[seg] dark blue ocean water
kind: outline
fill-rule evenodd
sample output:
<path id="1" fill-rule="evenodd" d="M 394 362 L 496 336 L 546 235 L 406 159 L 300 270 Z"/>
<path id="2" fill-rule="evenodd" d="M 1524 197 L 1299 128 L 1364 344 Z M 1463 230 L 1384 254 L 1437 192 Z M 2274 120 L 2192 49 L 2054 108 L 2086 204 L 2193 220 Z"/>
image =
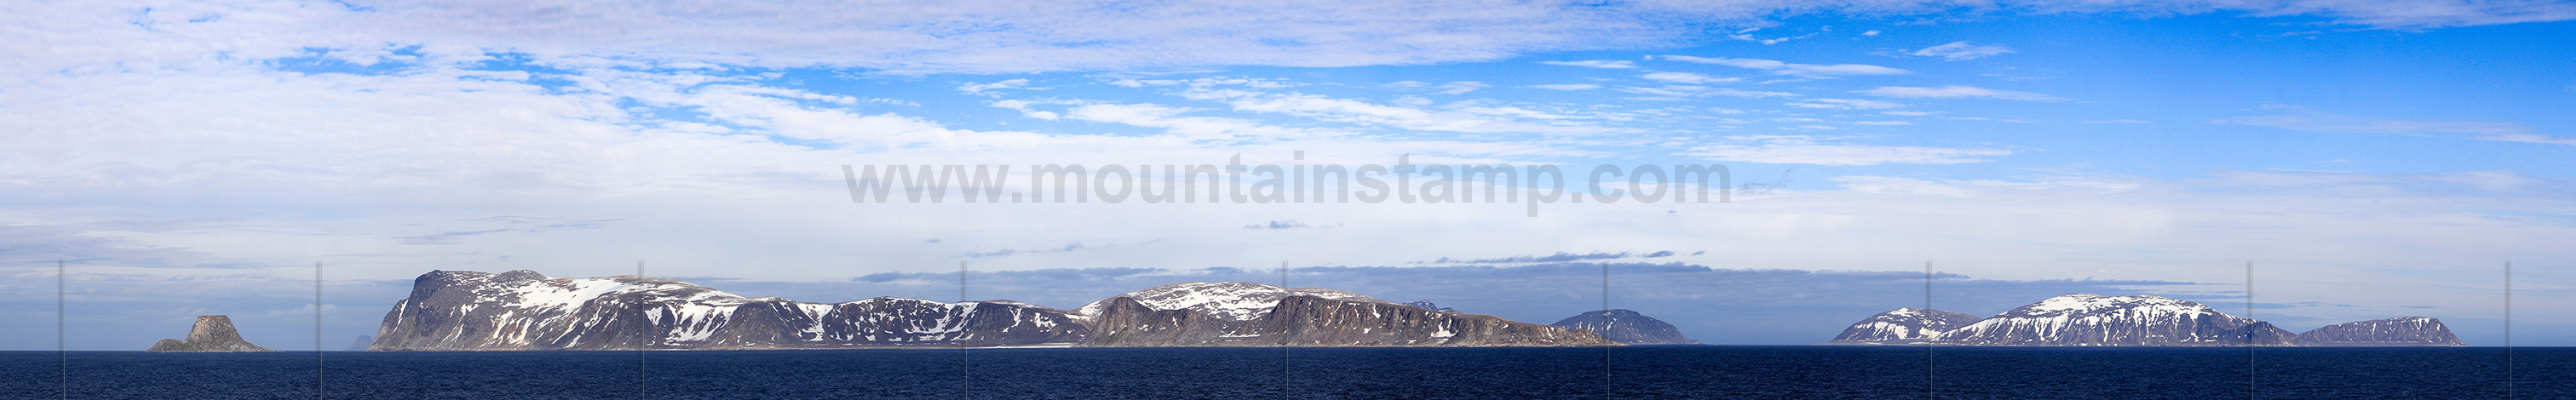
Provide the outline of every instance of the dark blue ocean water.
<path id="1" fill-rule="evenodd" d="M 0 394 L 12 398 L 56 398 L 64 385 L 76 399 L 302 399 L 323 398 L 374 399 L 1255 399 L 1259 398 L 1348 399 L 1429 398 L 1534 399 L 1794 398 L 2299 399 L 2325 398 L 2444 399 L 2507 397 L 2505 348 L 2265 348 L 2250 352 L 2241 348 L 1941 348 L 1929 351 L 1916 347 L 1757 346 L 1640 346 L 1611 349 L 1587 348 L 1170 348 L 1058 349 L 582 352 L 327 352 L 318 365 L 312 352 L 196 354 L 71 351 L 67 371 L 53 352 L 0 352 Z M 2576 399 L 2576 348 L 2522 348 L 2514 351 L 2515 398 Z"/>

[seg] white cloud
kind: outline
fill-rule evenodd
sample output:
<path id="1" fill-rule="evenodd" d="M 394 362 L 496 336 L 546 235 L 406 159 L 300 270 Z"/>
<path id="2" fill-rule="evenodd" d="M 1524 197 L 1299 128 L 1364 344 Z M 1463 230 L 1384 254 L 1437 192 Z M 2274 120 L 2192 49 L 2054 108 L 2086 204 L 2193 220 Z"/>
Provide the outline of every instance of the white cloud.
<path id="1" fill-rule="evenodd" d="M 1597 89 L 1602 86 L 1590 84 L 1545 84 L 1543 85 L 1532 85 L 1527 87 L 1532 88 L 1567 91 L 1577 91 Z"/>
<path id="2" fill-rule="evenodd" d="M 1884 32 L 1878 30 L 1868 30 L 1870 31 L 1863 32 L 1860 36 L 1876 36 Z"/>
<path id="3" fill-rule="evenodd" d="M 957 90 L 962 93 L 978 95 L 987 95 L 998 96 L 998 94 L 992 93 L 988 93 L 988 91 L 999 89 L 1025 89 L 1030 82 L 1028 79 L 1010 79 L 991 83 L 977 84 L 967 84 L 959 86 Z"/>
<path id="4" fill-rule="evenodd" d="M 1841 76 L 1868 75 L 1894 75 L 1911 73 L 1906 70 L 1879 66 L 1858 64 L 1842 64 L 1824 65 L 1788 63 L 1774 60 L 1727 58 L 1709 58 L 1689 56 L 1664 55 L 1656 57 L 1667 60 L 1731 66 L 1735 67 L 1768 71 L 1773 74 L 1795 76 L 1809 78 L 1827 78 Z"/>
<path id="5" fill-rule="evenodd" d="M 1889 102 L 1859 99 L 1807 99 L 1787 104 L 1793 106 L 1807 108 L 1834 109 L 1886 109 L 1903 107 L 1903 104 Z"/>
<path id="6" fill-rule="evenodd" d="M 2285 115 L 2251 116 L 2214 120 L 2210 123 L 2273 127 L 2286 129 L 2334 133 L 2373 134 L 2458 134 L 2481 140 L 2563 145 L 2576 145 L 2576 138 L 2556 136 L 2538 133 L 2530 126 L 2515 122 L 2451 120 L 2414 120 L 2379 117 L 2331 114 L 2300 107 L 2275 105 L 2265 109 L 2289 111 Z"/>
<path id="7" fill-rule="evenodd" d="M 1050 111 L 1032 109 L 1030 101 L 1016 100 L 998 100 L 988 104 L 996 107 L 1012 109 L 1022 112 L 1024 116 L 1046 120 L 1056 120 L 1060 118 L 1060 114 Z"/>
<path id="8" fill-rule="evenodd" d="M 1929 57 L 1940 57 L 1948 61 L 1957 61 L 1973 59 L 2015 52 L 2003 46 L 1981 45 L 1976 45 L 1966 41 L 1960 41 L 1921 49 L 1907 54 Z"/>
<path id="9" fill-rule="evenodd" d="M 1280 127 L 1243 119 L 1180 115 L 1195 110 L 1152 104 L 1087 104 L 1073 107 L 1064 113 L 1064 117 L 1078 120 L 1161 128 L 1187 139 L 1228 141 L 1248 139 L 1291 139 L 1350 135 L 1350 132 L 1305 128 Z"/>
<path id="10" fill-rule="evenodd" d="M 1649 2 L 1606 7 L 1564 7 L 1550 3 L 1490 3 L 1424 4 L 1375 0 L 1339 0 L 1327 6 L 1275 3 L 1204 7 L 1085 3 L 947 2 L 906 7 L 854 8 L 837 3 L 733 2 L 718 8 L 687 2 L 599 3 L 575 0 L 469 0 L 372 3 L 363 9 L 328 3 L 220 1 L 144 5 L 121 1 L 51 2 L 14 9 L 0 21 L 30 35 L 0 48 L 0 76 L 147 65 L 192 65 L 229 60 L 266 60 L 311 53 L 362 65 L 394 61 L 491 59 L 486 50 L 507 52 L 555 65 L 653 65 L 688 68 L 730 66 L 855 68 L 905 74 L 1117 70 L 1243 65 L 1330 66 L 1419 64 L 1498 59 L 1535 51 L 1670 45 L 1750 33 L 1706 33 L 1702 27 L 1714 24 L 1762 25 L 1771 19 L 1850 10 L 1907 15 L 1939 15 L 1955 8 L 1916 1 L 1823 3 L 1741 2 Z M 2011 1 L 2007 7 L 2038 13 L 2094 13 L 2154 16 L 2233 10 L 2256 16 L 2317 15 L 2339 23 L 2407 29 L 2576 19 L 2576 3 L 2527 1 L 2464 2 L 2443 0 L 2182 3 L 2168 0 L 2117 0 L 2073 3 Z"/>
<path id="11" fill-rule="evenodd" d="M 1779 37 L 1766 39 L 1757 37 L 1750 34 L 1763 28 L 1747 28 L 1726 36 L 1727 38 L 1740 41 L 1754 42 L 1766 45 L 1771 45 L 1792 40 L 1812 37 L 1824 32 L 1811 33 L 1804 35 L 1785 37 Z"/>
<path id="12" fill-rule="evenodd" d="M 1750 98 L 1785 97 L 1797 97 L 1796 93 L 1764 91 L 1751 91 L 1688 85 L 1668 85 L 1657 87 L 1622 87 L 1617 90 L 1631 93 L 1678 98 L 1720 96 Z"/>
<path id="13" fill-rule="evenodd" d="M 2070 100 L 2064 98 L 2038 93 L 1998 90 L 1962 85 L 1952 85 L 1939 87 L 1895 87 L 1891 86 L 1854 92 L 1885 97 L 1908 98 L 1982 98 L 2007 100 L 2052 102 Z"/>
<path id="14" fill-rule="evenodd" d="M 1624 60 L 1585 60 L 1583 61 L 1542 61 L 1541 64 L 1584 67 L 1610 69 L 1630 69 L 1637 68 L 1633 62 Z"/>
<path id="15" fill-rule="evenodd" d="M 1739 81 L 1740 78 L 1727 77 L 1723 78 L 1683 72 L 1655 72 L 1639 76 L 1645 79 L 1682 84 L 1699 84 L 1732 82 Z"/>
<path id="16" fill-rule="evenodd" d="M 1451 82 L 1437 87 L 1443 90 L 1434 93 L 1456 95 L 1490 87 L 1491 85 L 1470 81 L 1463 81 L 1459 82 Z"/>
<path id="17" fill-rule="evenodd" d="M 1725 143 L 1697 146 L 1684 153 L 1720 161 L 1784 164 L 1803 164 L 1849 166 L 1888 164 L 1950 164 L 1984 162 L 1992 160 L 1975 157 L 2010 155 L 2013 151 L 1997 149 L 1971 149 L 1853 144 L 1834 141 L 1847 138 L 1798 135 L 1727 136 Z"/>
<path id="18" fill-rule="evenodd" d="M 1224 102 L 1237 111 L 1284 114 L 1335 122 L 1377 125 L 1422 131 L 1492 133 L 1511 132 L 1561 134 L 1592 134 L 1621 131 L 1622 129 L 1566 123 L 1542 123 L 1525 121 L 1505 115 L 1485 114 L 1455 110 L 1441 110 L 1373 103 L 1355 100 L 1299 93 L 1274 93 L 1246 90 L 1217 88 L 1213 85 L 1201 85 L 1180 93 L 1182 97 L 1193 100 Z"/>

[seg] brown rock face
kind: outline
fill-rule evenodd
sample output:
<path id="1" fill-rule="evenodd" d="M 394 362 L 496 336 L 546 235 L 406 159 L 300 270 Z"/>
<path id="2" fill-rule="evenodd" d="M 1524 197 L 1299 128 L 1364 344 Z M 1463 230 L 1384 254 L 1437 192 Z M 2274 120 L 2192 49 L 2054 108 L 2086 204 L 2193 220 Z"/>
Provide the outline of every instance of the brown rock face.
<path id="1" fill-rule="evenodd" d="M 158 342 L 146 351 L 150 352 L 276 352 L 274 350 L 251 344 L 242 339 L 227 316 L 221 315 L 198 316 L 186 340 L 165 339 Z"/>

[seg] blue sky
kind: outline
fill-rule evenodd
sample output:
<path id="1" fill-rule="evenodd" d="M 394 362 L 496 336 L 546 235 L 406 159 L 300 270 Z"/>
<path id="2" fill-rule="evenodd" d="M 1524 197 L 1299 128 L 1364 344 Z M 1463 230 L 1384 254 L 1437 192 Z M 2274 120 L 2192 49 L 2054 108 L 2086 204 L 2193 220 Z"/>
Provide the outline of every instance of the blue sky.
<path id="1" fill-rule="evenodd" d="M 2294 329 L 2411 314 L 2444 318 L 2472 345 L 2502 344 L 2502 263 L 2517 261 L 2517 344 L 2576 345 L 2576 324 L 2537 316 L 2575 313 L 2565 238 L 2576 233 L 2576 75 L 2576 7 L 2562 2 L 1668 2 L 1441 4 L 1353 1 L 1308 7 L 1204 2 L 862 5 L 756 3 L 607 5 L 572 2 L 127 2 L 37 3 L 0 21 L 23 38 L 0 47 L 0 186 L 0 276 L 7 276 L 0 349 L 53 349 L 54 260 L 70 259 L 71 348 L 126 351 L 181 334 L 195 314 L 232 314 L 252 341 L 280 349 L 311 348 L 313 263 L 324 262 L 324 348 L 367 333 L 414 276 L 433 269 L 536 270 L 559 278 L 632 274 L 635 263 L 745 295 L 832 302 L 891 295 L 955 300 L 932 276 L 965 260 L 996 278 L 972 295 L 1064 306 L 1183 280 L 1258 279 L 1285 259 L 1317 283 L 1403 301 L 1421 299 L 1526 321 L 1549 322 L 1599 305 L 1597 264 L 1435 264 L 1426 260 L 1674 251 L 1623 265 L 1647 283 L 1613 284 L 1612 306 L 1646 311 L 1714 344 L 1817 343 L 1867 314 L 1919 304 L 1922 262 L 1942 271 L 1933 307 L 1985 315 L 2062 292 L 2170 295 L 2244 312 L 2245 261 L 2257 262 L 2255 316 Z M 1517 204 L 847 203 L 840 165 L 1208 164 L 1238 155 L 1256 163 L 1594 165 L 1725 164 L 1739 186 L 1732 203 L 1551 204 L 1536 218 Z"/>

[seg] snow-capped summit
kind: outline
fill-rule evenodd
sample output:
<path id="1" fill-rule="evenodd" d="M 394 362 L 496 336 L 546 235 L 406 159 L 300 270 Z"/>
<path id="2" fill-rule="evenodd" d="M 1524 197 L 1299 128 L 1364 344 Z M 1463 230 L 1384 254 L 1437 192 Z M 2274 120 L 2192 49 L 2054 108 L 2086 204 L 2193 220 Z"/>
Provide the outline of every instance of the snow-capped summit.
<path id="1" fill-rule="evenodd" d="M 1832 342 L 1841 343 L 1886 344 L 1905 344 L 1924 343 L 1941 333 L 1977 322 L 1980 318 L 1962 313 L 1939 310 L 1907 307 L 1881 313 L 1850 326 Z"/>
<path id="2" fill-rule="evenodd" d="M 1936 335 L 1936 341 L 1975 345 L 2144 346 L 2268 345 L 2289 345 L 2293 334 L 2261 321 L 2228 315 L 2201 303 L 2150 295 L 2106 296 L 2079 293 L 2059 296 L 2016 308 L 1963 327 Z"/>
<path id="3" fill-rule="evenodd" d="M 1154 287 L 1111 297 L 1079 307 L 1075 312 L 1089 316 L 1098 316 L 1116 298 L 1130 298 L 1147 307 L 1156 310 L 1192 310 L 1236 321 L 1248 321 L 1265 315 L 1283 299 L 1292 296 L 1311 296 L 1327 299 L 1360 302 L 1396 304 L 1388 301 L 1345 291 L 1314 287 L 1292 288 L 1249 282 L 1199 282 L 1195 281 Z"/>
<path id="4" fill-rule="evenodd" d="M 747 297 L 675 280 L 637 276 L 553 278 L 531 271 L 502 272 L 435 271 L 419 276 L 410 295 L 388 312 L 369 350 L 795 349 L 933 346 L 1579 346 L 1610 344 L 1597 335 L 1483 315 L 1436 312 L 1333 289 L 1280 287 L 1246 282 L 1193 282 L 1160 286 L 1104 299 L 1075 312 L 1006 300 L 959 302 L 883 297 L 840 303 L 803 303 L 775 297 Z"/>
<path id="5" fill-rule="evenodd" d="M 803 303 L 775 297 L 746 297 L 681 281 L 632 275 L 590 278 L 551 278 L 537 272 L 520 270 L 495 274 L 467 271 L 434 271 L 416 278 L 413 292 L 386 315 L 371 350 L 565 350 L 730 348 L 734 349 L 867 347 L 941 345 L 1023 345 L 1080 341 L 1088 328 L 1066 311 L 1011 302 L 945 302 L 885 297 L 840 303 Z"/>

